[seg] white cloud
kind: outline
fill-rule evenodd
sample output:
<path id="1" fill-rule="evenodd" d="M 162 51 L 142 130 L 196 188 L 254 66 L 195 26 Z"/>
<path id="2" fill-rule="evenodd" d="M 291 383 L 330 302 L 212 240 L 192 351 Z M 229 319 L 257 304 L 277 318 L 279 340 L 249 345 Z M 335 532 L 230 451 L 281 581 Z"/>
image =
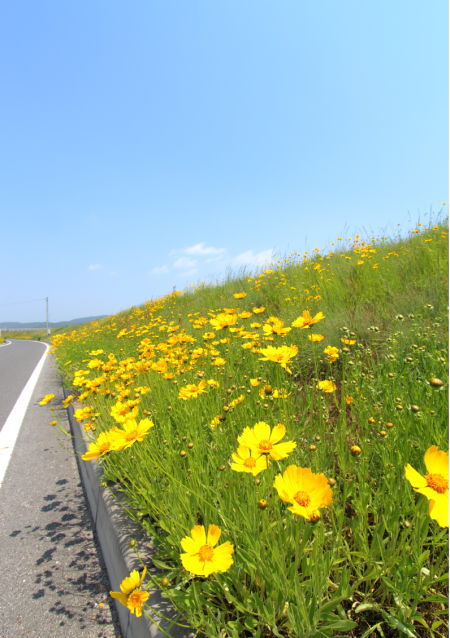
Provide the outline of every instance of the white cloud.
<path id="1" fill-rule="evenodd" d="M 233 258 L 233 264 L 240 266 L 250 266 L 258 268 L 262 267 L 271 263 L 274 259 L 274 253 L 273 249 L 268 249 L 255 254 L 251 249 L 242 253 Z"/>
<path id="2" fill-rule="evenodd" d="M 100 264 L 91 264 L 88 266 L 88 270 L 91 271 L 95 271 L 101 269 L 103 266 Z"/>
<path id="3" fill-rule="evenodd" d="M 169 270 L 168 266 L 167 265 L 163 265 L 161 266 L 157 266 L 153 268 L 150 270 L 150 274 L 155 274 L 155 275 L 167 273 Z"/>
<path id="4" fill-rule="evenodd" d="M 179 249 L 173 249 L 170 251 L 170 255 L 187 255 L 201 257 L 217 257 L 226 254 L 226 249 L 207 245 L 203 242 L 198 243 L 193 245 L 185 248 Z"/>
<path id="5" fill-rule="evenodd" d="M 191 270 L 195 268 L 197 264 L 197 260 L 192 259 L 188 257 L 180 257 L 174 261 L 173 266 L 174 268 L 179 269 Z"/>
<path id="6" fill-rule="evenodd" d="M 188 255 L 209 256 L 213 255 L 218 256 L 216 255 L 221 255 L 227 251 L 223 248 L 217 248 L 213 246 L 208 246 L 201 242 L 202 243 L 195 244 L 182 250 L 181 252 Z"/>

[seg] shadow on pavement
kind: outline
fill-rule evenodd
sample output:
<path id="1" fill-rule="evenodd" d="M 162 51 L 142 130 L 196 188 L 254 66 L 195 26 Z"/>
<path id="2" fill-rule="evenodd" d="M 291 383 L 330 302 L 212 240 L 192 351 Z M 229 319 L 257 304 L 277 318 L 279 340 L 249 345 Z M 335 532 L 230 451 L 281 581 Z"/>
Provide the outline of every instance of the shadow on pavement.
<path id="1" fill-rule="evenodd" d="M 23 529 L 13 530 L 9 536 L 25 541 L 37 552 L 35 579 L 36 589 L 30 592 L 31 599 L 41 599 L 41 605 L 47 607 L 46 611 L 59 616 L 58 626 L 64 627 L 67 619 L 78 622 L 81 635 L 109 638 L 119 634 L 116 611 L 109 596 L 109 584 L 98 563 L 99 559 L 91 529 L 92 524 L 80 483 L 73 488 L 65 478 L 55 481 L 54 490 L 44 496 L 40 512 L 48 515 L 49 523 L 37 525 L 25 525 Z M 95 625 L 95 633 L 91 633 Z"/>

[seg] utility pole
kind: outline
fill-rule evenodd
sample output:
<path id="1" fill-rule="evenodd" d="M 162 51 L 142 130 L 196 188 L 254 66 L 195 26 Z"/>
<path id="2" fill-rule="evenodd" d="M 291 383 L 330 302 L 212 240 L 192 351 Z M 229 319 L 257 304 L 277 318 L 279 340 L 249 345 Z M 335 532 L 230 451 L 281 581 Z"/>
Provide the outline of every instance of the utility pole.
<path id="1" fill-rule="evenodd" d="M 48 297 L 45 298 L 46 304 L 46 332 L 47 336 L 50 335 L 49 323 L 48 318 Z"/>

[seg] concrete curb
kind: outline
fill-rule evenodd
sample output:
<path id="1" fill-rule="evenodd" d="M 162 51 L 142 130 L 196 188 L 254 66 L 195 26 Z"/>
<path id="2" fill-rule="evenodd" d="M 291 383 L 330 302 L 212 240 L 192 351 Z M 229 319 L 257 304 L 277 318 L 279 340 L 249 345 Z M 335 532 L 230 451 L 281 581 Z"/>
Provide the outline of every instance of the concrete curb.
<path id="1" fill-rule="evenodd" d="M 81 480 L 86 494 L 94 524 L 94 530 L 100 546 L 112 589 L 118 592 L 120 583 L 133 569 L 142 570 L 142 566 L 129 546 L 130 539 L 137 539 L 140 556 L 152 574 L 158 573 L 152 566 L 152 546 L 142 529 L 130 520 L 123 510 L 117 498 L 109 488 L 101 488 L 102 474 L 101 466 L 94 461 L 84 462 L 80 456 L 86 452 L 87 446 L 80 426 L 73 416 L 73 406 L 67 408 L 70 426 L 73 435 L 72 439 Z M 144 616 L 138 618 L 130 613 L 123 605 L 114 599 L 122 632 L 124 638 L 161 638 L 165 635 Z M 152 589 L 150 593 L 149 603 L 154 608 L 168 618 L 176 618 L 176 613 L 168 600 L 162 598 L 159 589 Z M 165 621 L 158 621 L 162 628 L 173 638 L 192 638 L 196 635 L 194 631 L 186 629 Z M 63 387 L 64 397 L 68 395 L 67 389 Z"/>

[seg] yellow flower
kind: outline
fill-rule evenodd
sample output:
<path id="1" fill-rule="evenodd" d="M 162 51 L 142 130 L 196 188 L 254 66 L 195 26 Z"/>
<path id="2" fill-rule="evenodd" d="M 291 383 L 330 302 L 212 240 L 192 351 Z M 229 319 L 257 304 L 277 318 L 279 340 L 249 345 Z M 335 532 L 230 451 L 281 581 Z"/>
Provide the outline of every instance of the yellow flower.
<path id="1" fill-rule="evenodd" d="M 45 405 L 49 403 L 53 399 L 55 395 L 53 394 L 46 394 L 43 398 L 39 403 L 39 405 Z"/>
<path id="2" fill-rule="evenodd" d="M 275 399 L 284 399 L 289 397 L 291 393 L 289 393 L 285 391 L 281 391 L 275 388 L 271 396 Z"/>
<path id="3" fill-rule="evenodd" d="M 92 369 L 96 369 L 101 368 L 104 364 L 104 362 L 102 360 L 98 359 L 91 359 L 87 365 L 88 368 Z"/>
<path id="4" fill-rule="evenodd" d="M 354 339 L 341 338 L 340 340 L 343 344 L 348 345 L 354 345 L 356 342 L 356 340 Z"/>
<path id="5" fill-rule="evenodd" d="M 345 403 L 348 405 L 352 404 L 354 400 L 351 396 L 345 396 Z"/>
<path id="6" fill-rule="evenodd" d="M 279 336 L 285 336 L 292 329 L 289 327 L 284 327 L 284 322 L 280 319 L 276 317 L 268 317 L 266 324 L 263 325 L 263 331 L 266 336 L 271 336 L 269 335 L 275 334 Z"/>
<path id="7" fill-rule="evenodd" d="M 266 455 L 262 455 L 254 452 L 249 448 L 245 446 L 239 446 L 236 452 L 232 453 L 233 462 L 231 464 L 231 469 L 237 472 L 241 472 L 250 473 L 255 476 L 267 468 L 267 459 Z"/>
<path id="8" fill-rule="evenodd" d="M 281 346 L 279 347 L 269 346 L 266 348 L 260 349 L 259 353 L 264 356 L 258 360 L 265 361 L 272 361 L 278 363 L 291 374 L 291 370 L 287 367 L 287 363 L 294 357 L 298 354 L 298 350 L 297 346 L 293 345 L 291 346 Z"/>
<path id="9" fill-rule="evenodd" d="M 350 448 L 350 452 L 354 455 L 356 456 L 362 453 L 362 449 L 357 445 L 352 445 Z"/>
<path id="10" fill-rule="evenodd" d="M 220 357 L 216 357 L 211 363 L 212 365 L 217 366 L 221 366 L 226 364 L 226 360 L 224 358 Z"/>
<path id="11" fill-rule="evenodd" d="M 208 383 L 204 379 L 198 384 L 189 384 L 180 388 L 179 391 L 178 398 L 185 400 L 196 397 L 200 394 L 206 392 Z"/>
<path id="12" fill-rule="evenodd" d="M 216 547 L 221 535 L 221 529 L 215 525 L 209 525 L 207 534 L 203 525 L 195 525 L 191 531 L 191 535 L 184 537 L 181 541 L 181 545 L 184 552 L 180 556 L 184 568 L 192 574 L 208 577 L 211 573 L 227 571 L 233 563 L 232 555 L 234 552 L 234 546 L 228 541 Z"/>
<path id="13" fill-rule="evenodd" d="M 233 296 L 236 299 L 241 299 L 246 297 L 247 295 L 247 293 L 245 292 L 240 292 L 238 293 L 234 293 Z"/>
<path id="14" fill-rule="evenodd" d="M 210 422 L 210 426 L 213 428 L 215 428 L 223 421 L 225 417 L 222 415 L 221 415 L 214 417 Z"/>
<path id="15" fill-rule="evenodd" d="M 308 328 L 312 325 L 324 319 L 325 315 L 321 312 L 317 313 L 313 318 L 308 310 L 304 310 L 301 316 L 300 316 L 295 320 L 291 323 L 291 326 L 301 328 L 301 329 Z"/>
<path id="16" fill-rule="evenodd" d="M 333 381 L 329 380 L 322 380 L 317 383 L 316 388 L 322 390 L 327 393 L 330 393 L 335 391 L 337 387 Z"/>
<path id="17" fill-rule="evenodd" d="M 148 418 L 144 418 L 137 423 L 137 421 L 133 419 L 124 423 L 123 429 L 117 428 L 113 428 L 112 436 L 115 437 L 115 446 L 117 450 L 125 449 L 131 446 L 136 441 L 142 442 L 144 439 L 150 428 L 154 427 L 154 423 Z"/>
<path id="18" fill-rule="evenodd" d="M 259 454 L 269 455 L 274 460 L 280 460 L 286 458 L 295 449 L 296 445 L 295 441 L 289 441 L 282 443 L 278 442 L 285 436 L 286 430 L 284 424 L 278 424 L 271 430 L 270 425 L 262 421 L 255 424 L 254 428 L 248 427 L 244 428 L 243 432 L 238 438 L 239 446 L 244 446 Z"/>
<path id="19" fill-rule="evenodd" d="M 339 358 L 339 349 L 335 347 L 331 346 L 327 346 L 324 350 L 324 353 L 327 355 L 328 359 L 331 363 L 335 361 Z"/>
<path id="20" fill-rule="evenodd" d="M 237 317 L 235 314 L 227 313 L 221 313 L 210 319 L 210 323 L 214 329 L 219 330 L 233 325 L 237 323 Z"/>
<path id="21" fill-rule="evenodd" d="M 438 446 L 433 445 L 426 450 L 424 458 L 425 465 L 428 473 L 424 476 L 420 474 L 409 464 L 405 465 L 405 478 L 409 481 L 416 492 L 426 496 L 429 500 L 429 511 L 430 517 L 436 521 L 442 527 L 448 527 L 448 452 L 440 450 Z"/>
<path id="22" fill-rule="evenodd" d="M 228 405 L 229 409 L 233 409 L 236 407 L 245 400 L 245 395 L 241 394 L 243 395 L 240 395 L 231 401 Z"/>
<path id="23" fill-rule="evenodd" d="M 252 310 L 254 314 L 259 314 L 265 311 L 266 309 L 266 308 L 262 306 L 260 307 L 253 307 Z"/>
<path id="24" fill-rule="evenodd" d="M 80 457 L 86 461 L 101 457 L 110 452 L 117 450 L 117 439 L 111 431 L 100 433 L 96 440 L 89 444 L 88 451 Z"/>
<path id="25" fill-rule="evenodd" d="M 310 340 L 312 342 L 319 342 L 323 340 L 324 339 L 324 335 L 319 334 L 315 333 L 311 333 L 313 334 L 308 335 L 308 340 Z"/>
<path id="26" fill-rule="evenodd" d="M 139 400 L 129 400 L 124 402 L 119 400 L 111 407 L 110 414 L 114 419 L 118 423 L 124 423 L 129 420 L 135 419 L 138 415 L 139 407 L 138 409 Z"/>
<path id="27" fill-rule="evenodd" d="M 123 580 L 120 585 L 120 592 L 109 591 L 111 596 L 116 599 L 130 611 L 130 613 L 134 614 L 139 618 L 142 614 L 143 603 L 149 598 L 149 593 L 140 589 L 146 574 L 147 568 L 144 569 L 140 577 L 138 570 L 133 570 L 128 577 Z"/>
<path id="28" fill-rule="evenodd" d="M 293 465 L 289 465 L 284 472 L 283 475 L 279 474 L 275 477 L 274 485 L 281 499 L 292 504 L 288 509 L 295 514 L 302 516 L 312 521 L 316 521 L 321 517 L 319 509 L 330 505 L 332 501 L 332 491 L 327 479 L 324 474 L 315 474 L 308 468 L 304 468 Z"/>
<path id="29" fill-rule="evenodd" d="M 89 406 L 86 406 L 88 407 L 78 409 L 74 411 L 74 418 L 79 422 L 81 422 L 87 419 L 93 418 L 95 416 L 93 408 Z"/>
<path id="30" fill-rule="evenodd" d="M 251 386 L 256 387 L 260 385 L 261 381 L 260 379 L 256 378 L 250 378 L 250 380 L 249 381 Z"/>
<path id="31" fill-rule="evenodd" d="M 62 402 L 63 407 L 67 408 L 73 400 L 73 395 L 68 395 Z"/>

